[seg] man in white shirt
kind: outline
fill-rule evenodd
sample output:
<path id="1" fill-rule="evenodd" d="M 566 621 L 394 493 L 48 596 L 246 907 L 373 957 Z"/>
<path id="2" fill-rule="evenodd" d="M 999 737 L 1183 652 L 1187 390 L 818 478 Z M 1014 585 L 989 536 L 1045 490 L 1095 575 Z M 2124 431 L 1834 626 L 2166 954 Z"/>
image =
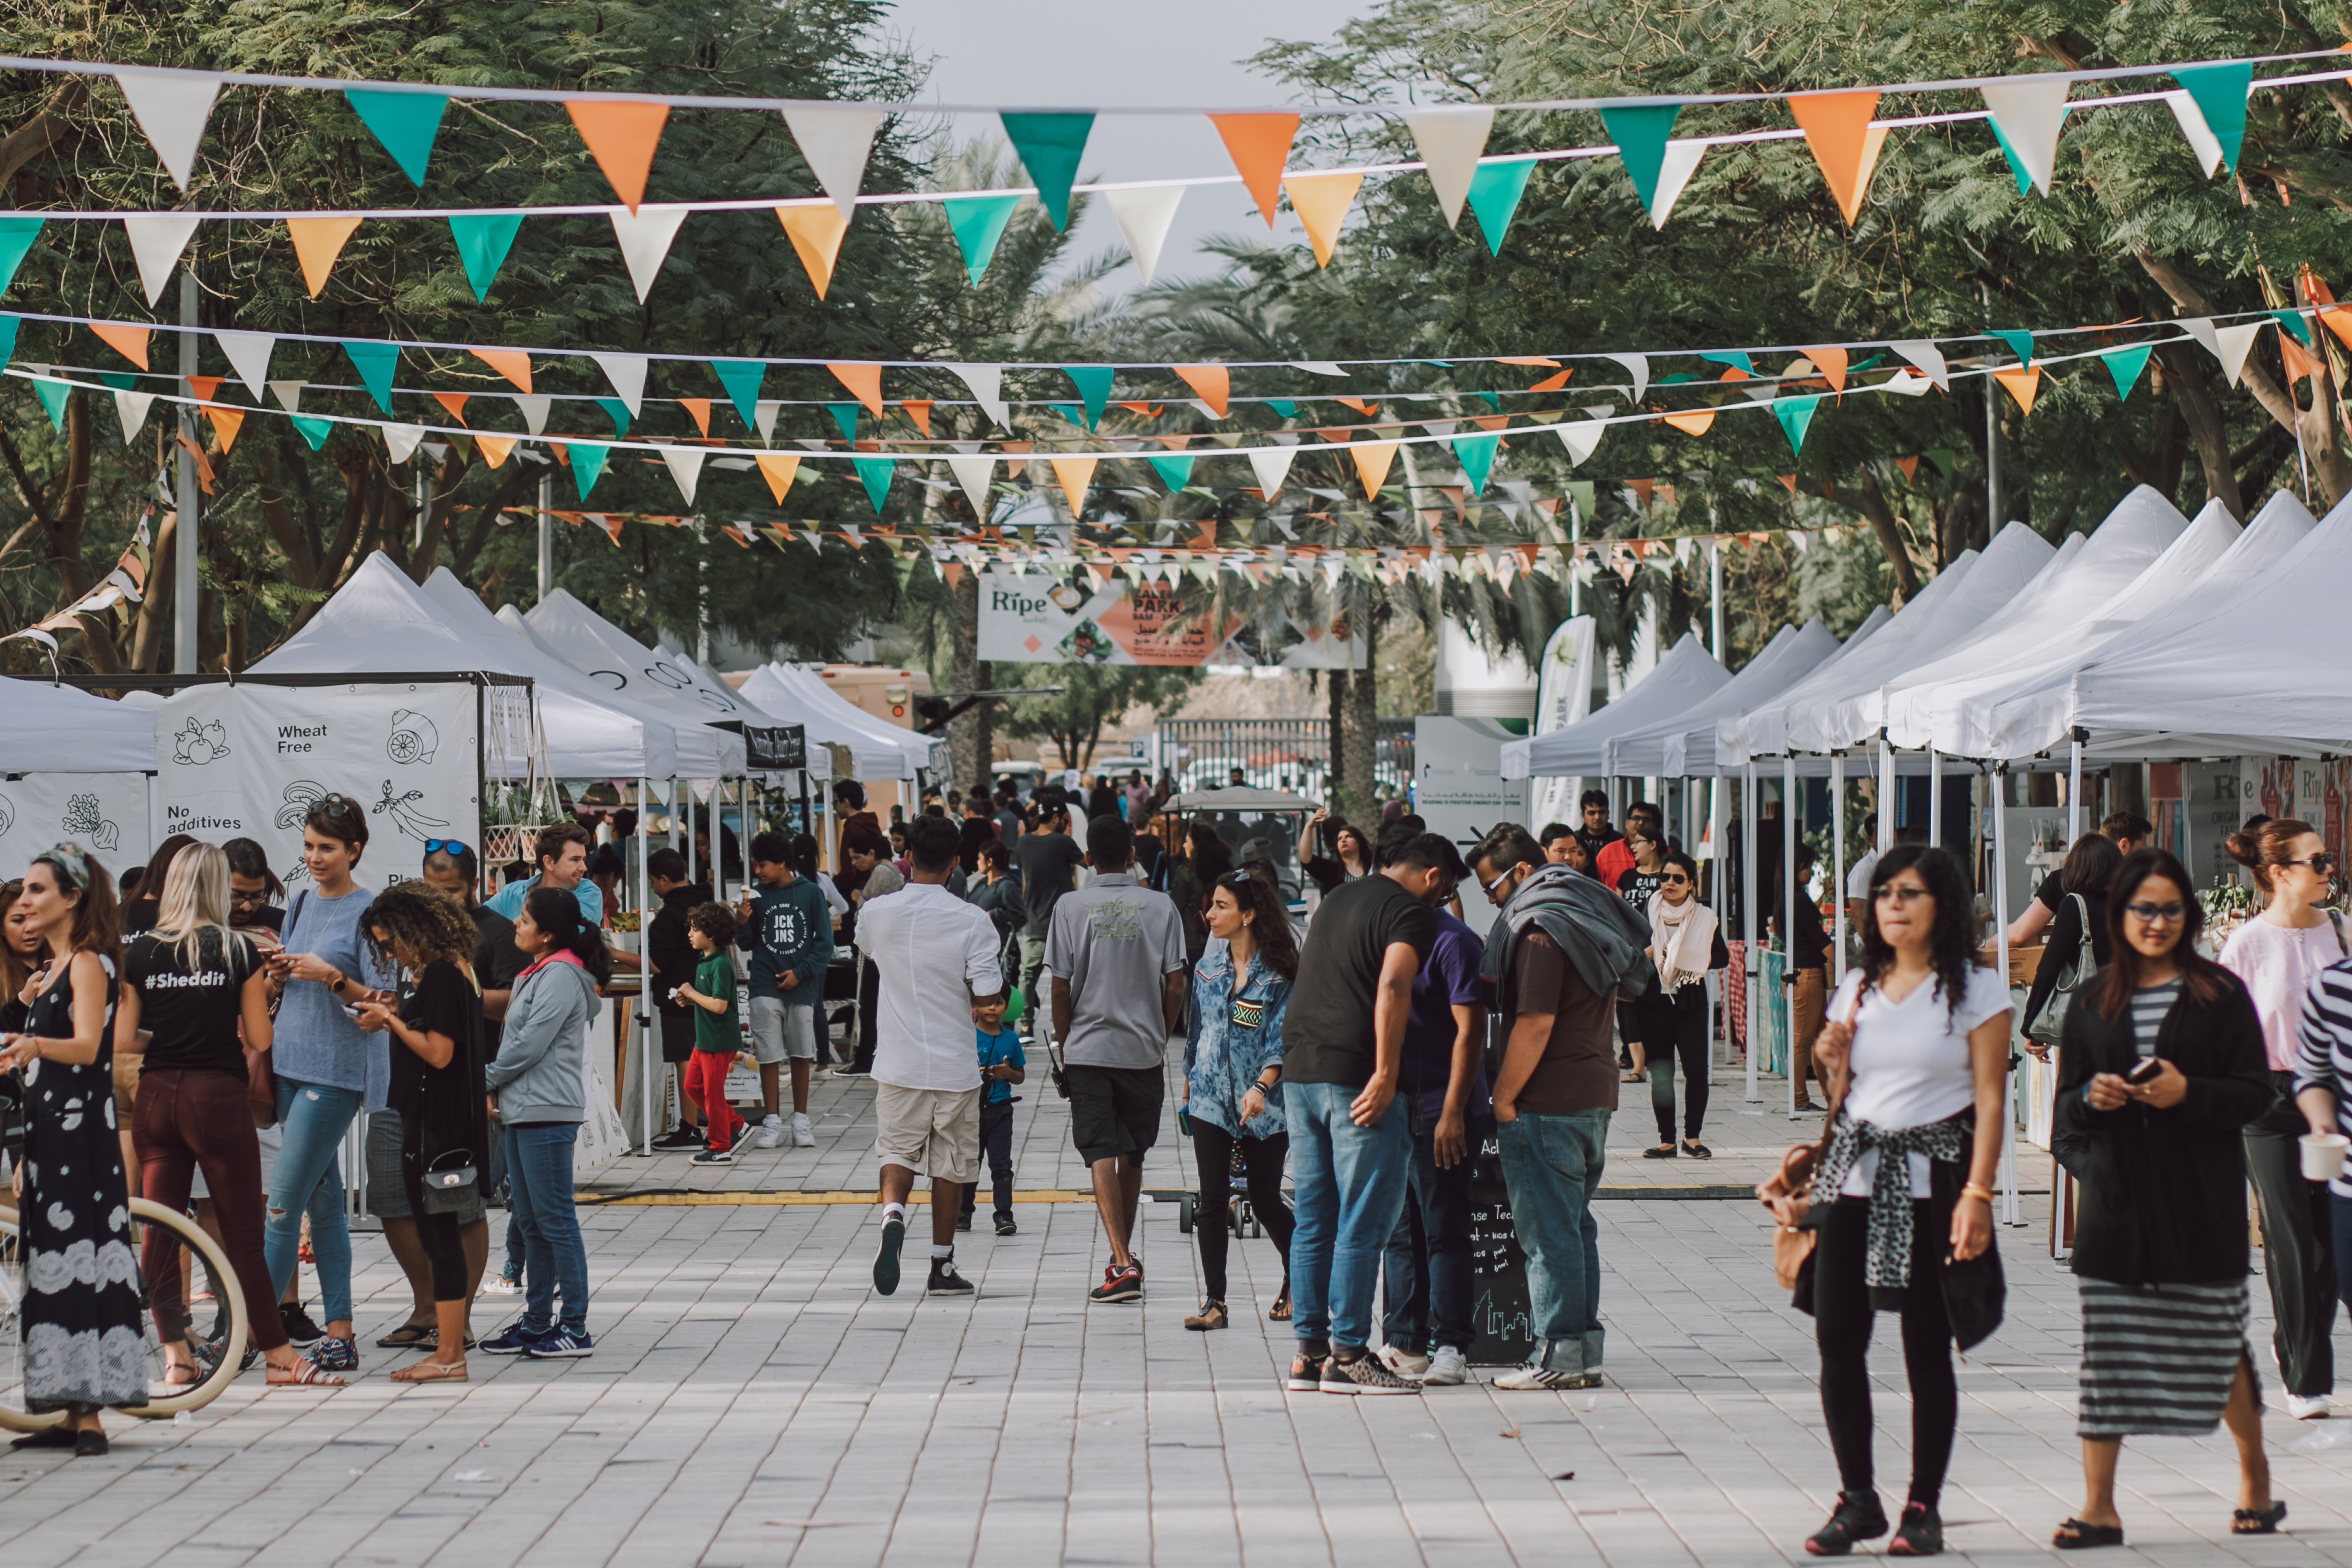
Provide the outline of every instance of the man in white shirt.
<path id="1" fill-rule="evenodd" d="M 861 905 L 855 943 L 878 973 L 877 1046 L 873 1064 L 884 1224 L 873 1277 L 877 1290 L 889 1296 L 898 1289 L 908 1199 L 919 1170 L 932 1177 L 932 1239 L 928 1294 L 968 1297 L 973 1287 L 953 1268 L 953 1239 L 964 1184 L 976 1180 L 979 1167 L 981 1083 L 972 1007 L 1004 993 L 994 928 L 986 912 L 949 892 L 945 885 L 957 862 L 961 835 L 946 819 L 924 816 L 908 826 L 912 878 L 898 892 Z"/>
<path id="2" fill-rule="evenodd" d="M 1129 1301 L 1142 1295 L 1142 1272 L 1130 1249 L 1145 1153 L 1157 1138 L 1164 1095 L 1163 1048 L 1183 1015 L 1188 963 L 1181 920 L 1168 896 L 1139 886 L 1131 872 L 1132 834 L 1128 823 L 1107 814 L 1090 823 L 1092 882 L 1054 903 L 1043 965 L 1051 977 L 1053 1038 L 1063 1044 L 1074 1143 L 1089 1166 L 1096 1200 L 1112 1255 L 1102 1283 L 1088 1293 L 1095 1302 Z"/>
<path id="3" fill-rule="evenodd" d="M 1850 927 L 1860 931 L 1868 914 L 1871 901 L 1871 882 L 1880 858 L 1876 846 L 1877 815 L 1871 811 L 1862 819 L 1861 840 L 1870 847 L 1850 864 L 1846 876 L 1846 897 Z"/>

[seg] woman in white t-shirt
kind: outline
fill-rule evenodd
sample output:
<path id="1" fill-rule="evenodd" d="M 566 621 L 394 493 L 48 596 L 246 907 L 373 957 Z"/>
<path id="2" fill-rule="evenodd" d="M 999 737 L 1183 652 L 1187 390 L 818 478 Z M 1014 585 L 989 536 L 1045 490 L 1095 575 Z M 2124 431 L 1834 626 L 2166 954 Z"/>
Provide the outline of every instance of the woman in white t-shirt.
<path id="1" fill-rule="evenodd" d="M 1841 1475 L 1841 1498 L 1831 1521 L 1806 1543 L 1814 1555 L 1841 1555 L 1890 1528 L 1874 1488 L 1868 1347 L 1876 1310 L 1898 1312 L 1913 1406 L 1912 1482 L 1890 1554 L 1927 1555 L 1942 1550 L 1938 1500 L 1957 1427 L 1958 1401 L 1944 1258 L 1975 1259 L 1991 1245 L 1991 1184 L 1999 1161 L 2010 1037 L 2010 999 L 1999 975 L 1974 966 L 1972 893 L 1960 862 L 1938 847 L 1898 844 L 1877 862 L 1863 931 L 1863 962 L 1838 988 L 1814 1049 L 1840 1109 L 1811 1187 L 1820 1236 L 1811 1264 L 1811 1307 L 1816 1321 L 1823 1410 Z M 1758 1190 L 1769 1204 L 1786 1198 L 1776 1179 Z"/>

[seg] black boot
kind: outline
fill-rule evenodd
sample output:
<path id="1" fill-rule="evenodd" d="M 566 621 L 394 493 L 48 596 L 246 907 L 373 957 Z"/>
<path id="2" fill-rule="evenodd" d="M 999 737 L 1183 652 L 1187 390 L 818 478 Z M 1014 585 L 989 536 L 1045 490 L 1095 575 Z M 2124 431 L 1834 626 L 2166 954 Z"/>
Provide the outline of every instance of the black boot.
<path id="1" fill-rule="evenodd" d="M 1829 1521 L 1805 1542 L 1805 1550 L 1811 1555 L 1840 1556 L 1849 1554 L 1855 1543 L 1885 1534 L 1890 1526 L 1875 1493 L 1858 1494 L 1841 1491 L 1838 1504 Z"/>

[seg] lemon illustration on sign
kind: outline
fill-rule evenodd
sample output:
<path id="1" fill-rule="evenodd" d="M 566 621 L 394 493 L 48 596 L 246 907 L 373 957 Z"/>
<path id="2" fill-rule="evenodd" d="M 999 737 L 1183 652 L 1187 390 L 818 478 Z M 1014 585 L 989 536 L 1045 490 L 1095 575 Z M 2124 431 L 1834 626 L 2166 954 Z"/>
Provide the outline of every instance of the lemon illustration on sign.
<path id="1" fill-rule="evenodd" d="M 392 728 L 387 745 L 387 755 L 396 763 L 431 763 L 438 745 L 437 729 L 426 716 L 413 710 L 394 711 L 391 720 Z"/>

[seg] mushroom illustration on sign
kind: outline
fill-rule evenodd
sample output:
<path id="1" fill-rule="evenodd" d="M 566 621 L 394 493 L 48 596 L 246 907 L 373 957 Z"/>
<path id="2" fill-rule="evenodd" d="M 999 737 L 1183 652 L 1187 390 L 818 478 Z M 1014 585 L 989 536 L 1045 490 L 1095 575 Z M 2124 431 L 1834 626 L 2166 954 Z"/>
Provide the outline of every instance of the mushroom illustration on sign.
<path id="1" fill-rule="evenodd" d="M 13 803 L 5 796 L 0 796 L 0 837 L 5 837 L 13 826 L 15 816 L 15 808 Z"/>
<path id="2" fill-rule="evenodd" d="M 98 795 L 94 792 L 69 795 L 62 822 L 62 830 L 68 837 L 91 841 L 100 849 L 110 852 L 118 847 L 120 836 L 118 826 L 103 817 Z"/>
<path id="3" fill-rule="evenodd" d="M 203 765 L 230 754 L 226 741 L 225 724 L 219 721 L 203 724 L 195 715 L 191 713 L 183 728 L 173 736 L 174 761 L 182 764 Z"/>
<path id="4" fill-rule="evenodd" d="M 438 746 L 437 729 L 427 717 L 415 710 L 395 710 L 391 719 L 392 729 L 387 744 L 387 755 L 396 763 L 431 763 Z"/>
<path id="5" fill-rule="evenodd" d="M 293 829 L 300 826 L 311 807 L 327 794 L 323 786 L 314 781 L 298 780 L 289 784 L 283 791 L 282 803 L 273 817 L 274 826 L 280 829 Z"/>
<path id="6" fill-rule="evenodd" d="M 395 795 L 392 781 L 385 780 L 383 786 L 383 796 L 371 809 L 375 815 L 388 814 L 400 831 L 421 841 L 436 836 L 435 830 L 447 827 L 446 820 L 432 818 L 424 815 L 417 805 L 424 797 L 424 791 L 414 789 Z"/>

